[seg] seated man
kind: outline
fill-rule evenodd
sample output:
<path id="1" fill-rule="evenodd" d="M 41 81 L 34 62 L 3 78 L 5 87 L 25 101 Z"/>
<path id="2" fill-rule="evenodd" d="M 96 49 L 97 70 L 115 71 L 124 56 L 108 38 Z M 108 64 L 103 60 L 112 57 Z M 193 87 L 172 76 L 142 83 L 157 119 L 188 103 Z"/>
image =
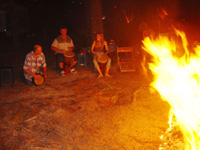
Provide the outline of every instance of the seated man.
<path id="1" fill-rule="evenodd" d="M 59 64 L 60 74 L 61 76 L 65 76 L 65 67 L 64 69 L 65 63 L 66 61 L 68 62 L 69 60 L 64 60 L 66 59 L 65 58 L 64 54 L 66 54 L 66 52 L 71 51 L 71 53 L 74 49 L 74 45 L 72 39 L 67 34 L 67 28 L 65 27 L 61 27 L 60 30 L 60 35 L 54 39 L 54 40 L 51 46 L 51 50 L 55 51 L 55 52 L 57 59 L 57 60 Z M 69 58 L 70 60 L 70 66 L 69 64 L 68 64 L 71 70 L 71 72 L 76 72 L 76 69 L 75 71 L 74 67 L 76 63 L 76 61 L 74 61 L 74 58 Z"/>
<path id="2" fill-rule="evenodd" d="M 32 51 L 26 55 L 26 56 L 23 67 L 24 73 L 25 83 L 28 85 L 32 85 L 33 83 L 33 78 L 36 79 L 38 79 L 40 76 L 36 73 L 40 73 L 42 72 L 41 68 L 42 70 L 43 68 L 43 74 L 46 79 L 46 62 L 44 54 L 42 52 L 42 47 L 39 45 L 35 45 L 33 49 L 33 51 Z"/>

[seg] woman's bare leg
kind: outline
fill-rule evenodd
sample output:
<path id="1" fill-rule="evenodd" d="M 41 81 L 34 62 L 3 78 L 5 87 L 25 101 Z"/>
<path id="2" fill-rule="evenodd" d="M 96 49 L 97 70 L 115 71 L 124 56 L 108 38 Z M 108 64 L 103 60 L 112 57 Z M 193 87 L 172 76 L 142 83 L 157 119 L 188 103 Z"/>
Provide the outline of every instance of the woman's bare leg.
<path id="1" fill-rule="evenodd" d="M 99 74 L 98 78 L 104 77 L 103 76 L 103 75 L 101 71 L 100 67 L 98 67 L 96 68 Z"/>
<path id="2" fill-rule="evenodd" d="M 106 66 L 105 76 L 108 77 L 112 77 L 109 73 L 109 69 L 111 68 L 107 67 Z"/>

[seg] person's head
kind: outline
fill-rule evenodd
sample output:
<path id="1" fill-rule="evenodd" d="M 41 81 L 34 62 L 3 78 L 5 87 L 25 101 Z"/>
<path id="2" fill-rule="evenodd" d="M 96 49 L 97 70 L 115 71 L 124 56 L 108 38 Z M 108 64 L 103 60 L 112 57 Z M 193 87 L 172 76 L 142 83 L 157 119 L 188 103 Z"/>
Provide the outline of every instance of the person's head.
<path id="1" fill-rule="evenodd" d="M 33 50 L 36 55 L 40 55 L 42 52 L 42 47 L 39 45 L 34 45 Z"/>
<path id="2" fill-rule="evenodd" d="M 115 41 L 116 40 L 112 39 L 111 38 L 110 43 L 115 43 Z"/>
<path id="3" fill-rule="evenodd" d="M 66 35 L 67 33 L 67 27 L 63 26 L 64 27 L 60 27 L 60 31 L 61 35 Z"/>
<path id="4" fill-rule="evenodd" d="M 104 35 L 102 33 L 98 33 L 97 36 L 97 41 L 104 41 Z"/>

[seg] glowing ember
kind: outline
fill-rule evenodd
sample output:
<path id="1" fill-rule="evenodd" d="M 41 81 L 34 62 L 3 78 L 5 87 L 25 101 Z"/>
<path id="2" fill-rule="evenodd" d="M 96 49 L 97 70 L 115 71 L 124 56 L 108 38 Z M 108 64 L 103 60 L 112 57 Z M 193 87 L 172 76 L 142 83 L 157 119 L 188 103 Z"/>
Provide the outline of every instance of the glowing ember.
<path id="1" fill-rule="evenodd" d="M 133 13 L 132 12 L 130 13 L 125 12 L 127 11 L 123 11 L 126 21 L 128 24 L 132 22 L 133 20 Z"/>
<path id="2" fill-rule="evenodd" d="M 149 65 L 149 68 L 152 72 L 154 76 L 154 80 L 151 84 L 160 94 L 163 100 L 168 101 L 171 107 L 170 116 L 174 115 L 182 133 L 184 137 L 185 149 L 190 150 L 200 150 L 200 88 L 200 47 L 198 44 L 194 49 L 195 53 L 189 53 L 188 48 L 187 50 L 188 44 L 185 33 L 179 30 L 175 29 L 176 36 L 181 38 L 182 42 L 178 43 L 175 40 L 165 36 L 160 36 L 155 39 L 145 38 L 143 41 L 143 49 L 151 55 L 152 55 L 152 61 Z M 181 50 L 185 53 L 181 57 L 175 56 L 175 53 L 180 50 L 180 44 L 183 46 Z M 170 124 L 171 127 L 171 121 Z"/>

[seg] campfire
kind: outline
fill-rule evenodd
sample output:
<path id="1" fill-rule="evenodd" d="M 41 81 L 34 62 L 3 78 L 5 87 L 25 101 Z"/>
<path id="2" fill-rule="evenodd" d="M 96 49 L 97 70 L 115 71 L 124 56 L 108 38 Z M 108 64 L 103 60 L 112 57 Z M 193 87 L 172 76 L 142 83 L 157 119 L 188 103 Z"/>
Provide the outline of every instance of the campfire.
<path id="1" fill-rule="evenodd" d="M 172 149 L 179 149 L 196 150 L 200 149 L 200 45 L 196 44 L 191 50 L 188 50 L 188 44 L 186 34 L 182 31 L 174 27 L 174 36 L 164 36 L 160 35 L 153 39 L 146 37 L 143 41 L 143 49 L 152 56 L 152 61 L 148 65 L 153 75 L 153 80 L 149 85 L 158 91 L 162 99 L 170 104 L 169 123 L 169 128 L 164 135 L 160 136 L 164 143 L 160 147 L 160 149 L 167 149 L 171 146 L 176 142 L 178 144 Z M 180 140 L 178 143 L 176 139 Z"/>

